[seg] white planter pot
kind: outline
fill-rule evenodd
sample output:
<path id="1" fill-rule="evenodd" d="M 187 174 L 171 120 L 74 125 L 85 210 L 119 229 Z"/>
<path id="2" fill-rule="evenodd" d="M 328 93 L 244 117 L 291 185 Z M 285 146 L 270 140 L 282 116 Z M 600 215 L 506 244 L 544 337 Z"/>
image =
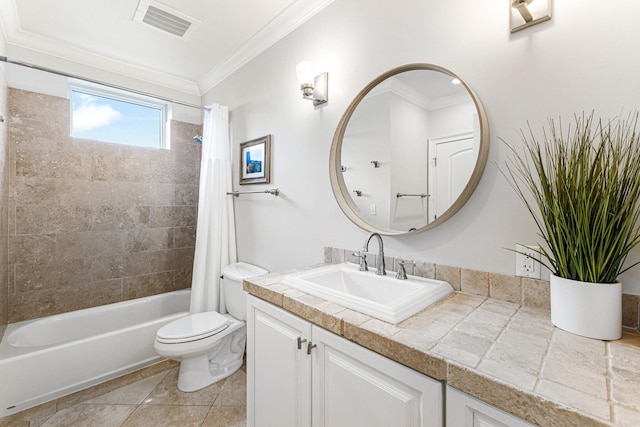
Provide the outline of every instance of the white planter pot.
<path id="1" fill-rule="evenodd" d="M 550 292 L 551 320 L 553 324 L 559 328 L 572 333 L 590 338 L 605 340 L 615 340 L 620 338 L 622 333 L 622 288 L 621 283 L 605 284 L 583 282 L 557 277 L 552 274 L 550 280 Z"/>

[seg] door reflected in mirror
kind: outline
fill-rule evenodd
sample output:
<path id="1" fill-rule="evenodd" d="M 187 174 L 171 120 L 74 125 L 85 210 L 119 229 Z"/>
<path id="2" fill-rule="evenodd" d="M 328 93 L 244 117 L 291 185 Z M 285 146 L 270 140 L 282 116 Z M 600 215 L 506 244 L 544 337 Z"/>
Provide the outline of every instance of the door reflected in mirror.
<path id="1" fill-rule="evenodd" d="M 355 98 L 340 122 L 333 143 L 330 169 L 333 189 L 340 206 L 350 219 L 363 228 L 387 234 L 400 234 L 428 229 L 446 220 L 466 201 L 477 184 L 485 164 L 488 151 L 488 132 L 485 115 L 476 96 L 466 84 L 451 72 L 430 64 L 415 64 L 391 70 L 373 81 Z"/>

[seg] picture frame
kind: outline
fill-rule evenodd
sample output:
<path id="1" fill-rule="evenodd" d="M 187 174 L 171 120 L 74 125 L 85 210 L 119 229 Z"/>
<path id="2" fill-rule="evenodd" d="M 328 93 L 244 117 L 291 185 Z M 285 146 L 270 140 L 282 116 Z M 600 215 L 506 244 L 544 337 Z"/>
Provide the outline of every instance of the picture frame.
<path id="1" fill-rule="evenodd" d="M 271 145 L 272 135 L 269 134 L 259 138 L 244 142 L 240 144 L 240 154 L 239 185 L 256 184 L 266 184 L 270 183 L 271 177 Z"/>

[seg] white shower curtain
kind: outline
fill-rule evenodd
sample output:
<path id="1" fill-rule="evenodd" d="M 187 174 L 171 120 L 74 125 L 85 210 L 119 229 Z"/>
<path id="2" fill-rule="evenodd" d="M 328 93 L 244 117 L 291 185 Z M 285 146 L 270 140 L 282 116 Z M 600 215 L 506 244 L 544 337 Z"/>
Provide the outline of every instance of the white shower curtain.
<path id="1" fill-rule="evenodd" d="M 237 261 L 233 201 L 226 193 L 232 191 L 231 154 L 229 132 L 228 107 L 215 104 L 206 108 L 204 115 L 202 153 L 196 237 L 190 309 L 191 313 L 207 311 L 217 311 L 227 313 L 220 283 L 221 270 L 226 266 Z"/>

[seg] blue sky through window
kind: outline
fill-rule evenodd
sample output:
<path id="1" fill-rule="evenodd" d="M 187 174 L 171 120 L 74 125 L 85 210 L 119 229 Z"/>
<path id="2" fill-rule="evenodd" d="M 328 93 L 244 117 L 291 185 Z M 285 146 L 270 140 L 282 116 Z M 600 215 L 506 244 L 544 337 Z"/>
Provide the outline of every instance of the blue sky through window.
<path id="1" fill-rule="evenodd" d="M 158 148 L 162 147 L 162 136 L 163 116 L 161 108 L 152 107 L 73 90 L 72 95 L 72 136 L 78 138 L 125 144 L 146 147 L 153 147 Z"/>

